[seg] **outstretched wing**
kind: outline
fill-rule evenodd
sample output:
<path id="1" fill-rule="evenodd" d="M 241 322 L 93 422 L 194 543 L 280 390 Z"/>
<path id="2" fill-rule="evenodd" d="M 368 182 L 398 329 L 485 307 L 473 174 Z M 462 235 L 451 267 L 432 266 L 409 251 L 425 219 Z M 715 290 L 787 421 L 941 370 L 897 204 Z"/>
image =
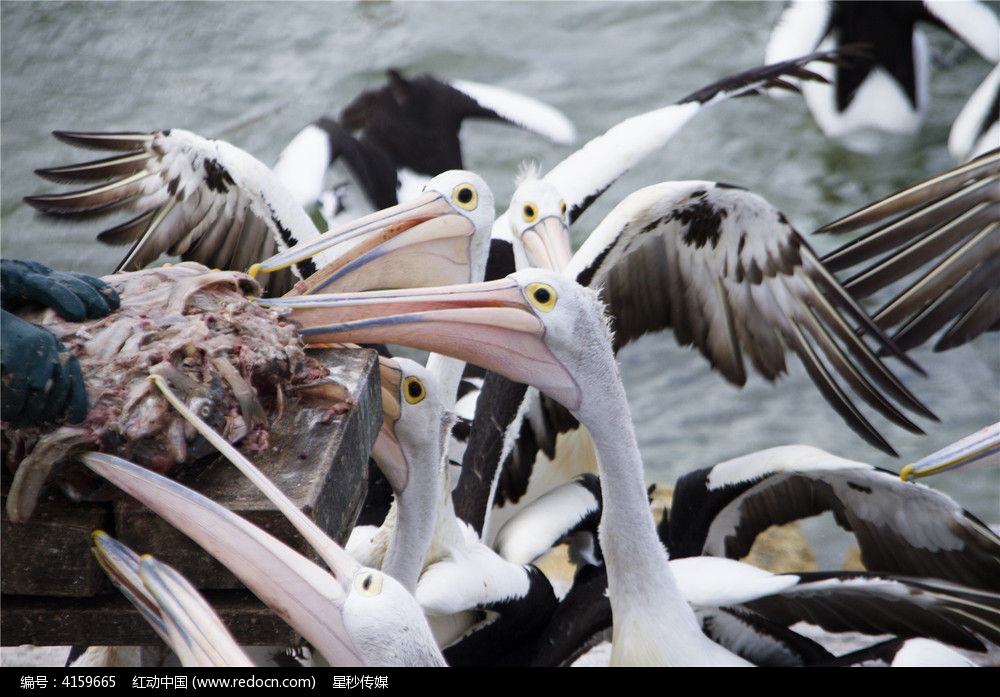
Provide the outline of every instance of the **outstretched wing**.
<path id="1" fill-rule="evenodd" d="M 98 234 L 98 240 L 110 245 L 132 245 L 115 270 L 138 270 L 167 254 L 215 268 L 243 270 L 281 250 L 318 234 L 307 214 L 262 162 L 225 141 L 209 140 L 188 131 L 174 129 L 147 133 L 98 133 L 54 132 L 55 137 L 72 145 L 116 153 L 100 160 L 36 170 L 37 174 L 51 181 L 70 184 L 91 183 L 89 187 L 66 192 L 25 197 L 25 201 L 44 214 L 64 217 L 91 218 L 126 210 L 137 215 Z M 271 294 L 284 292 L 295 280 L 288 272 L 267 279 Z M 303 268 L 295 271 L 307 276 L 315 269 Z"/>
<path id="2" fill-rule="evenodd" d="M 614 328 L 616 349 L 648 333 L 671 327 L 679 344 L 695 346 L 726 379 L 739 386 L 746 382 L 746 360 L 767 380 L 773 381 L 786 371 L 785 354 L 795 352 L 821 393 L 861 437 L 887 452 L 894 452 L 855 404 L 851 393 L 895 423 L 914 432 L 921 432 L 894 403 L 928 418 L 934 418 L 877 356 L 877 348 L 896 353 L 895 347 L 832 276 L 781 212 L 752 192 L 710 181 L 664 182 L 633 193 L 607 216 L 575 255 L 566 272 L 584 285 L 601 288 Z M 864 332 L 875 338 L 875 349 L 865 342 Z"/>
<path id="3" fill-rule="evenodd" d="M 919 346 L 943 329 L 934 347 L 937 352 L 967 343 L 984 332 L 1000 330 L 1000 150 L 993 150 L 967 163 L 896 193 L 822 227 L 816 232 L 841 233 L 867 232 L 823 257 L 821 262 L 834 273 L 857 268 L 843 285 L 855 298 L 866 298 L 901 281 L 903 286 L 871 316 L 882 329 L 894 331 L 893 340 L 904 350 Z"/>

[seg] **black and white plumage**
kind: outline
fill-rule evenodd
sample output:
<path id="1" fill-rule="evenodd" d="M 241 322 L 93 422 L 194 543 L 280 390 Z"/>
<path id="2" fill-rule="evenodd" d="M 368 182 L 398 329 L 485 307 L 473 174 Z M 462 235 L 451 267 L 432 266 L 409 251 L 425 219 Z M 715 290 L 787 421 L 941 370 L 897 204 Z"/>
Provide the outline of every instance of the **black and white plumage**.
<path id="1" fill-rule="evenodd" d="M 923 432 L 902 411 L 935 418 L 881 360 L 878 351 L 899 353 L 821 262 L 805 240 L 778 210 L 752 192 L 709 181 L 664 182 L 632 193 L 600 222 L 562 272 L 584 285 L 600 290 L 613 326 L 615 351 L 646 334 L 672 328 L 677 343 L 697 347 L 716 371 L 732 384 L 744 385 L 750 369 L 772 382 L 786 371 L 786 353 L 798 356 L 818 389 L 849 426 L 870 443 L 890 453 L 895 452 L 855 402 L 863 402 L 896 424 L 915 432 Z M 594 468 L 593 458 L 586 458 L 586 438 L 571 415 L 536 393 L 487 377 L 483 387 L 484 404 L 473 422 L 468 461 L 457 494 L 477 503 L 468 518 L 473 520 L 487 503 L 481 489 L 477 499 L 467 496 L 479 479 L 486 479 L 498 460 L 504 463 L 493 504 L 511 511 L 547 488 Z M 497 509 L 495 526 L 503 525 L 505 515 Z M 542 467 L 551 480 L 538 478 Z M 502 429 L 512 423 L 513 435 Z"/>
<path id="2" fill-rule="evenodd" d="M 918 132 L 927 112 L 931 63 L 931 48 L 923 27 L 933 27 L 950 33 L 993 65 L 1000 59 L 1000 20 L 988 4 L 979 2 L 905 2 L 797 1 L 789 3 L 774 29 L 765 52 L 767 62 L 779 60 L 808 51 L 848 44 L 866 46 L 868 56 L 834 67 L 819 66 L 817 70 L 830 82 L 802 84 L 803 96 L 819 127 L 830 137 L 855 150 L 872 152 L 885 148 L 889 135 L 908 136 Z"/>
<path id="3" fill-rule="evenodd" d="M 431 179 L 422 193 L 408 201 L 320 233 L 315 224 L 272 171 L 252 155 L 224 141 L 207 139 L 188 131 L 175 129 L 146 133 L 55 133 L 56 137 L 77 146 L 120 153 L 97 161 L 37 170 L 39 176 L 62 183 L 92 183 L 84 189 L 25 197 L 25 201 L 45 214 L 86 219 L 124 210 L 138 215 L 97 235 L 103 243 L 132 246 L 115 270 L 137 270 L 168 254 L 216 268 L 241 271 L 311 243 L 310 253 L 265 270 L 269 275 L 260 279 L 270 295 L 289 292 L 297 281 L 312 277 L 319 267 L 325 270 L 303 293 L 315 288 L 350 290 L 396 285 L 403 276 L 408 284 L 474 281 L 478 277 L 469 275 L 469 261 L 486 255 L 473 247 L 486 244 L 494 214 L 492 193 L 479 175 L 461 170 L 448 170 Z M 400 263 L 398 254 L 389 265 L 383 258 L 387 251 L 401 247 L 417 248 L 444 261 L 436 265 Z"/>
<path id="4" fill-rule="evenodd" d="M 864 233 L 822 257 L 823 265 L 846 277 L 844 287 L 855 297 L 862 300 L 887 289 L 892 294 L 871 316 L 882 329 L 892 332 L 893 341 L 905 351 L 920 345 L 937 335 L 933 350 L 941 351 L 967 343 L 985 332 L 1000 331 L 1000 149 L 995 149 L 967 163 L 888 196 L 820 228 L 817 232 L 838 234 Z"/>
<path id="5" fill-rule="evenodd" d="M 483 119 L 505 123 L 541 135 L 559 144 L 571 144 L 576 136 L 572 122 L 557 110 L 533 98 L 498 87 L 463 80 L 443 81 L 428 74 L 406 79 L 397 69 L 388 69 L 384 86 L 362 92 L 343 109 L 338 119 L 323 117 L 299 132 L 280 154 L 273 170 L 307 211 L 318 204 L 327 223 L 349 219 L 408 200 L 418 193 L 430 178 L 449 169 L 464 169 L 460 132 L 466 119 Z M 347 172 L 335 179 L 333 189 L 325 188 L 329 170 L 336 165 Z"/>
<path id="6" fill-rule="evenodd" d="M 79 147 L 118 153 L 95 161 L 35 170 L 39 176 L 58 183 L 92 184 L 85 189 L 26 197 L 24 201 L 46 214 L 79 218 L 93 217 L 124 210 L 136 213 L 135 217 L 99 233 L 98 240 L 111 245 L 131 244 L 131 248 L 114 270 L 137 271 L 167 253 L 214 268 L 245 270 L 251 265 L 315 232 L 315 225 L 262 162 L 224 141 L 210 140 L 180 128 L 147 133 L 97 133 L 53 132 L 57 139 Z M 288 273 L 269 280 L 282 292 L 291 286 L 295 278 Z M 313 272 L 314 267 L 298 269 L 298 278 Z"/>
<path id="7" fill-rule="evenodd" d="M 789 445 L 759 451 L 683 475 L 676 482 L 670 517 L 661 523 L 661 534 L 674 557 L 710 555 L 739 559 L 747 555 L 757 536 L 769 527 L 830 512 L 839 525 L 854 535 L 865 568 L 874 572 L 943 579 L 960 585 L 1000 592 L 1000 538 L 988 526 L 948 496 L 932 488 L 901 480 L 897 473 L 843 458 L 811 446 Z"/>
<path id="8" fill-rule="evenodd" d="M 679 129 L 705 107 L 738 96 L 756 93 L 765 88 L 787 86 L 792 76 L 808 81 L 817 77 L 813 70 L 816 64 L 843 59 L 845 53 L 833 52 L 816 53 L 732 75 L 697 91 L 671 105 L 627 119 L 592 140 L 535 181 L 530 175 L 520 184 L 507 211 L 497 217 L 486 278 L 500 278 L 515 269 L 539 265 L 561 269 L 571 253 L 566 226 L 577 219 L 587 208 L 630 168 L 666 144 Z M 487 511 L 496 497 L 519 500 L 524 496 L 526 475 L 540 448 L 552 459 L 558 432 L 578 429 L 578 424 L 566 411 L 532 407 L 533 416 L 517 434 L 520 422 L 519 410 L 524 388 L 506 384 L 502 378 L 485 376 L 485 387 L 490 395 L 476 419 L 481 426 L 471 431 L 472 442 L 455 495 L 458 514 L 477 528 L 485 527 Z M 553 484 L 567 481 L 582 470 L 577 467 L 557 477 Z M 512 447 L 519 451 L 520 464 L 506 458 Z M 506 477 L 512 484 L 497 486 L 494 476 Z M 539 399 L 536 395 L 528 399 L 525 408 Z M 498 474 L 497 462 L 505 464 Z M 486 408 L 497 408 L 488 414 Z"/>

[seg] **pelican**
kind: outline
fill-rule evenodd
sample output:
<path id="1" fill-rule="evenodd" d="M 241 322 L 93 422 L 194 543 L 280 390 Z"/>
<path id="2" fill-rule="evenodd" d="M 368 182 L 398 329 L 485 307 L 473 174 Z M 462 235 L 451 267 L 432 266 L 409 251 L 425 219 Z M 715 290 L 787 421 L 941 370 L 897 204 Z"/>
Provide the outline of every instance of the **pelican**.
<path id="1" fill-rule="evenodd" d="M 764 378 L 775 382 L 785 371 L 785 352 L 795 352 L 824 397 L 854 431 L 881 450 L 896 453 L 855 404 L 855 396 L 911 432 L 923 432 L 901 410 L 935 418 L 876 355 L 879 349 L 900 355 L 781 213 L 759 196 L 734 186 L 704 181 L 677 181 L 648 186 L 626 197 L 594 230 L 568 262 L 554 269 L 586 286 L 599 289 L 614 327 L 614 350 L 648 333 L 671 327 L 679 344 L 696 346 L 719 373 L 731 383 L 742 386 L 747 380 L 746 361 Z M 468 461 L 455 495 L 468 497 L 469 520 L 478 519 L 489 498 L 474 494 L 477 479 L 489 480 L 496 462 L 504 462 L 489 525 L 502 526 L 508 513 L 545 490 L 596 466 L 586 456 L 585 436 L 572 416 L 530 390 L 518 407 L 519 393 L 499 379 L 486 380 L 483 390 L 484 402 L 473 422 Z M 568 239 L 564 202 L 549 182 L 529 178 L 514 192 L 520 213 L 512 231 L 515 249 L 522 248 L 526 266 L 550 264 L 552 259 L 566 259 L 564 244 L 540 245 L 539 239 Z M 491 432 L 509 426 L 520 439 L 495 437 Z M 545 480 L 537 480 L 534 460 L 544 455 Z M 875 338 L 874 348 L 859 336 L 866 332 Z"/>
<path id="2" fill-rule="evenodd" d="M 256 596 L 284 617 L 333 666 L 444 666 L 444 661 L 416 600 L 394 579 L 376 570 L 361 566 L 328 537 L 317 551 L 330 570 L 323 569 L 244 519 L 182 485 L 122 459 L 107 454 L 89 453 L 79 456 L 85 465 L 158 513 L 229 568 Z"/>
<path id="3" fill-rule="evenodd" d="M 962 345 L 986 332 L 1000 330 L 1000 236 L 998 218 L 1000 207 L 1000 149 L 994 149 L 978 158 L 870 204 L 820 228 L 817 233 L 865 233 L 823 256 L 823 265 L 835 272 L 851 272 L 843 285 L 855 298 L 863 299 L 900 281 L 902 286 L 871 316 L 881 329 L 892 332 L 893 342 L 906 351 L 920 345 L 937 335 L 933 350 L 942 351 Z"/>
<path id="4" fill-rule="evenodd" d="M 296 134 L 278 157 L 273 170 L 303 208 L 310 210 L 318 205 L 326 222 L 347 220 L 408 200 L 419 194 L 429 178 L 447 170 L 464 168 L 459 134 L 465 119 L 486 119 L 512 125 L 567 146 L 576 139 L 575 127 L 565 115 L 545 103 L 503 88 L 464 80 L 442 81 L 428 74 L 407 79 L 396 68 L 386 70 L 386 85 L 360 93 L 342 111 L 338 119 L 322 117 Z M 347 175 L 337 179 L 332 189 L 324 189 L 329 170 L 335 165 L 343 165 Z"/>
<path id="5" fill-rule="evenodd" d="M 443 646 L 474 632 L 477 613 L 499 614 L 506 623 L 523 632 L 525 623 L 535 627 L 544 622 L 557 603 L 551 586 L 539 570 L 505 562 L 455 517 L 451 504 L 444 457 L 446 436 L 451 420 L 434 373 L 414 361 L 402 357 L 380 360 L 383 401 L 383 425 L 372 455 L 397 494 L 386 520 L 376 533 L 354 529 L 346 549 L 360 563 L 390 575 L 415 597 L 426 613 L 437 641 Z M 230 444 L 174 394 L 160 375 L 149 377 L 184 418 L 242 472 L 276 505 L 309 543 L 322 553 L 330 543 L 323 533 L 290 502 L 284 494 Z"/>
<path id="6" fill-rule="evenodd" d="M 807 2 L 790 2 L 778 20 L 765 51 L 766 61 L 771 62 L 814 50 L 849 44 L 861 44 L 867 47 L 869 56 L 835 67 L 817 69 L 829 82 L 812 82 L 802 85 L 803 96 L 818 125 L 826 134 L 852 149 L 864 152 L 874 152 L 885 147 L 886 135 L 911 136 L 918 131 L 926 115 L 930 72 L 930 50 L 928 40 L 921 26 L 933 26 L 947 31 L 993 65 L 1000 59 L 1000 21 L 988 4 L 979 2 Z"/>
<path id="7" fill-rule="evenodd" d="M 590 430 L 598 456 L 603 502 L 599 533 L 608 579 L 608 594 L 613 614 L 612 665 L 750 665 L 747 661 L 706 638 L 680 587 L 666 551 L 660 543 L 647 502 L 641 461 L 614 355 L 611 332 L 597 293 L 551 271 L 530 269 L 498 281 L 442 288 L 262 299 L 264 305 L 289 308 L 308 342 L 388 340 L 426 350 L 448 351 L 451 355 L 501 373 L 513 380 L 533 384 L 564 406 Z"/>

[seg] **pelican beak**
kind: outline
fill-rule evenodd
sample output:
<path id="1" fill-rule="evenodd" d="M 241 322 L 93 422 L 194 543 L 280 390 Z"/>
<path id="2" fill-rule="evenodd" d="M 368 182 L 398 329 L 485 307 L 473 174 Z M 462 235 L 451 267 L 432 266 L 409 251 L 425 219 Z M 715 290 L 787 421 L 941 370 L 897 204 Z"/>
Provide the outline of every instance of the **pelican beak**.
<path id="1" fill-rule="evenodd" d="M 324 559 L 330 569 L 329 573 L 283 543 L 227 509 L 180 484 L 120 458 L 100 453 L 84 453 L 79 457 L 86 466 L 144 504 L 187 535 L 228 568 L 258 597 L 282 617 L 334 665 L 361 666 L 364 661 L 346 629 L 343 611 L 348 592 L 360 565 L 343 550 L 331 542 Z"/>
<path id="2" fill-rule="evenodd" d="M 410 465 L 402 448 L 395 430 L 395 425 L 400 415 L 400 394 L 402 375 L 398 365 L 390 358 L 380 357 L 380 373 L 383 413 L 383 420 L 379 433 L 373 446 L 371 456 L 388 481 L 394 492 L 398 493 L 404 491 L 408 482 Z"/>
<path id="3" fill-rule="evenodd" d="M 458 213 L 448 200 L 438 192 L 429 191 L 408 202 L 381 210 L 332 229 L 315 239 L 289 248 L 252 267 L 249 272 L 254 277 L 259 271 L 274 272 L 328 250 L 337 257 L 298 285 L 290 294 L 308 294 L 320 292 L 344 292 L 382 288 L 428 286 L 470 282 L 470 255 L 475 226 L 469 218 Z"/>
<path id="4" fill-rule="evenodd" d="M 170 637 L 159 604 L 144 583 L 139 573 L 140 563 L 140 556 L 101 530 L 95 530 L 91 536 L 93 546 L 92 550 L 98 562 L 113 583 L 140 612 L 163 640 L 169 643 Z"/>
<path id="5" fill-rule="evenodd" d="M 529 265 L 536 268 L 544 268 L 561 273 L 569 264 L 573 254 L 570 242 L 570 234 L 569 227 L 561 217 L 549 215 L 531 227 L 521 231 L 521 241 Z"/>
<path id="6" fill-rule="evenodd" d="M 573 377 L 546 345 L 544 328 L 518 284 L 511 277 L 490 282 L 429 288 L 260 299 L 261 305 L 290 309 L 292 318 L 300 324 L 302 337 L 308 343 L 350 342 L 395 344 L 447 355 L 498 373 L 518 382 L 533 385 L 571 410 L 579 408 L 582 392 Z"/>
<path id="7" fill-rule="evenodd" d="M 967 466 L 975 463 L 976 467 L 1000 466 L 1000 421 L 964 438 L 913 463 L 907 465 L 900 471 L 900 476 L 904 481 L 928 476 L 949 470 Z"/>
<path id="8" fill-rule="evenodd" d="M 139 609 L 185 666 L 214 667 L 236 666 L 253 667 L 252 663 L 214 611 L 195 588 L 174 569 L 148 555 L 142 557 L 101 531 L 95 531 L 92 535 L 95 556 L 112 580 Z"/>

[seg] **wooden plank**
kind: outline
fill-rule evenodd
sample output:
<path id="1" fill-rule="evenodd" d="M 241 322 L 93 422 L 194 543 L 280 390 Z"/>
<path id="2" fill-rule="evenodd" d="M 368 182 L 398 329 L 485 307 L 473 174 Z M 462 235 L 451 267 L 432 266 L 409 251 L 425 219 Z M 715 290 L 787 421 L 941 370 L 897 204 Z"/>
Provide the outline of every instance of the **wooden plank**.
<path id="1" fill-rule="evenodd" d="M 112 514 L 110 505 L 92 504 L 69 504 L 61 493 L 52 491 L 42 496 L 32 518 L 27 523 L 13 524 L 4 515 L 0 532 L 0 590 L 5 594 L 30 594 L 59 597 L 78 597 L 91 596 L 110 587 L 104 574 L 90 550 L 90 535 L 94 529 L 110 529 Z M 3 503 L 6 504 L 6 488 L 3 489 Z"/>
<path id="2" fill-rule="evenodd" d="M 83 645 L 96 646 L 162 646 L 163 642 L 137 610 L 120 594 L 104 594 L 89 598 L 45 598 L 21 596 L 4 596 L 3 611 L 0 615 L 0 634 L 4 646 L 32 645 L 43 646 Z M 275 613 L 245 590 L 235 591 L 202 591 L 205 596 L 239 644 L 247 646 L 256 645 L 292 646 L 300 641 L 298 634 Z"/>

